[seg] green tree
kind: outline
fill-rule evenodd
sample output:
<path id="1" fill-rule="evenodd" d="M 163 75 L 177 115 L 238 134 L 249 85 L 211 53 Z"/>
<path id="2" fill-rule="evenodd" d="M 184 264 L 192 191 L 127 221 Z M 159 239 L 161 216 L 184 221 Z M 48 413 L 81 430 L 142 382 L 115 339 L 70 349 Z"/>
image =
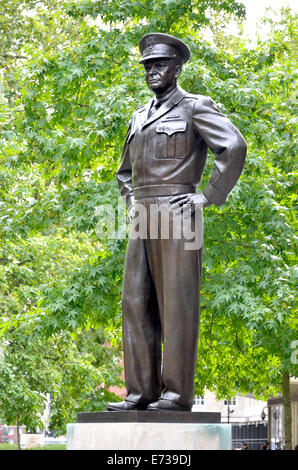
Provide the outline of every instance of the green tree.
<path id="1" fill-rule="evenodd" d="M 56 431 L 64 431 L 66 422 L 74 418 L 74 413 L 77 406 L 76 400 L 83 391 L 90 390 L 99 379 L 98 372 L 92 366 L 89 358 L 79 352 L 69 334 L 59 334 L 49 340 L 40 339 L 28 334 L 28 328 L 24 329 L 24 322 L 22 326 L 11 330 L 6 334 L 6 338 L 2 345 L 2 356 L 0 364 L 0 418 L 3 423 L 20 425 L 25 424 L 28 429 L 35 429 L 38 425 L 41 429 L 45 426 L 41 419 L 44 413 L 47 392 L 51 394 L 54 406 L 51 424 Z M 56 409 L 59 403 L 59 410 Z"/>
<path id="2" fill-rule="evenodd" d="M 271 32 L 267 38 L 250 45 L 241 35 L 227 36 L 223 23 L 232 17 L 243 18 L 244 7 L 236 1 L 207 1 L 174 0 L 98 2 L 88 0 L 63 2 L 22 2 L 22 8 L 35 9 L 29 16 L 16 9 L 16 18 L 20 25 L 15 36 L 11 24 L 15 3 L 10 1 L 0 19 L 7 36 L 2 63 L 0 166 L 1 190 L 0 213 L 1 267 L 1 301 L 3 337 L 8 334 L 6 325 L 17 319 L 25 324 L 32 318 L 34 334 L 53 338 L 62 331 L 82 334 L 81 340 L 88 351 L 90 327 L 104 332 L 117 353 L 121 313 L 120 302 L 122 274 L 126 240 L 97 240 L 95 230 L 98 219 L 94 208 L 110 202 L 116 209 L 118 193 L 115 178 L 128 121 L 133 110 L 149 98 L 136 48 L 139 38 L 151 30 L 172 33 L 186 40 L 192 51 L 192 60 L 185 66 L 180 83 L 187 91 L 210 95 L 240 129 L 248 142 L 248 156 L 243 175 L 225 206 L 221 208 L 210 207 L 205 213 L 205 245 L 201 332 L 196 386 L 198 391 L 206 387 L 225 398 L 236 393 L 253 392 L 264 398 L 279 391 L 297 371 L 290 360 L 295 318 L 293 291 L 294 286 L 293 207 L 295 194 L 293 121 L 294 107 L 294 49 L 296 17 L 287 10 L 283 10 L 282 21 L 271 20 Z M 108 394 L 108 386 L 117 380 L 118 370 L 115 366 L 105 377 L 104 400 Z M 213 30 L 213 43 L 204 41 L 204 27 Z M 95 362 L 97 369 L 107 370 L 107 356 Z M 202 187 L 210 175 L 212 160 L 211 156 Z M 81 403 L 87 404 L 90 396 L 84 391 Z M 92 396 L 94 407 L 98 397 Z"/>
<path id="3" fill-rule="evenodd" d="M 206 1 L 201 7 L 188 1 L 167 3 L 158 1 L 142 4 L 135 2 L 91 2 L 25 1 L 20 3 L 8 0 L 1 10 L 0 29 L 5 40 L 0 55 L 2 74 L 1 103 L 1 156 L 0 167 L 1 189 L 1 256 L 1 332 L 5 353 L 3 386 L 15 400 L 15 407 L 11 407 L 4 393 L 0 399 L 4 417 L 10 422 L 17 418 L 29 426 L 38 423 L 38 414 L 43 406 L 44 391 L 52 393 L 53 427 L 60 430 L 71 415 L 65 412 L 71 401 L 62 401 L 64 394 L 73 393 L 72 409 L 101 407 L 109 397 L 108 386 L 120 382 L 117 355 L 119 336 L 114 327 L 120 323 L 120 299 L 125 240 L 97 240 L 95 229 L 98 220 L 94 207 L 111 202 L 116 207 L 118 193 L 114 179 L 129 116 L 136 105 L 149 96 L 143 85 L 142 76 L 135 80 L 141 69 L 131 52 L 141 34 L 152 27 L 167 30 L 171 22 L 178 19 L 196 22 L 194 29 L 210 21 L 208 15 L 213 10 L 243 15 L 243 8 L 233 1 L 225 2 Z M 82 364 L 100 370 L 102 387 L 90 389 L 90 382 L 73 390 L 66 382 L 57 392 L 51 379 L 57 374 L 62 381 L 63 363 L 45 360 L 53 343 L 63 352 L 66 346 L 59 335 L 66 335 L 69 345 L 70 362 L 75 369 L 79 352 L 83 351 Z M 96 347 L 91 347 L 92 329 L 103 332 L 111 347 L 95 341 Z M 21 407 L 26 394 L 28 409 L 35 410 L 30 415 Z M 29 379 L 34 370 L 37 379 L 30 385 Z M 49 380 L 43 381 L 44 371 L 49 369 Z M 28 366 L 22 370 L 19 366 L 28 359 Z M 100 16 L 102 27 L 92 20 Z M 27 331 L 31 331 L 29 344 L 25 340 Z M 23 352 L 17 353 L 16 343 Z M 16 367 L 14 375 L 9 374 Z"/>
<path id="4" fill-rule="evenodd" d="M 226 394 L 230 391 L 252 391 L 265 399 L 281 390 L 284 398 L 286 448 L 291 448 L 291 437 L 289 389 L 289 376 L 297 376 L 297 365 L 291 361 L 292 345 L 297 333 L 297 312 L 295 308 L 296 259 L 294 206 L 296 198 L 296 182 L 294 125 L 295 119 L 295 53 L 293 48 L 297 18 L 287 10 L 282 11 L 282 21 L 276 23 L 269 18 L 272 28 L 268 38 L 258 40 L 254 47 L 241 38 L 229 37 L 221 33 L 215 34 L 214 45 L 204 52 L 204 64 L 200 61 L 192 65 L 188 76 L 199 77 L 192 85 L 204 94 L 212 94 L 242 131 L 248 142 L 248 156 L 241 180 L 223 208 L 206 210 L 204 301 L 200 354 L 207 360 L 199 360 L 198 380 L 205 384 L 205 376 L 210 388 L 216 388 L 219 395 Z M 212 362 L 219 382 L 207 377 Z M 204 80 L 200 81 L 202 73 L 194 74 L 204 65 Z"/>

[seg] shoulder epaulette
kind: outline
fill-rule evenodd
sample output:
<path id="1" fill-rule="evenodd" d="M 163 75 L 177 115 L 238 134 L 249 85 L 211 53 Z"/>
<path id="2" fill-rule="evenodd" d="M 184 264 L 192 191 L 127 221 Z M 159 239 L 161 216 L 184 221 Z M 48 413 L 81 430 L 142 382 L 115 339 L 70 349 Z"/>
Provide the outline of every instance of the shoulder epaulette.
<path id="1" fill-rule="evenodd" d="M 143 105 L 139 106 L 137 109 L 136 107 L 136 111 L 138 111 L 142 109 L 140 108 L 145 108 L 145 105 Z"/>
<path id="2" fill-rule="evenodd" d="M 198 100 L 204 97 L 204 95 L 196 94 L 187 93 L 185 96 L 186 98 L 190 98 Z"/>

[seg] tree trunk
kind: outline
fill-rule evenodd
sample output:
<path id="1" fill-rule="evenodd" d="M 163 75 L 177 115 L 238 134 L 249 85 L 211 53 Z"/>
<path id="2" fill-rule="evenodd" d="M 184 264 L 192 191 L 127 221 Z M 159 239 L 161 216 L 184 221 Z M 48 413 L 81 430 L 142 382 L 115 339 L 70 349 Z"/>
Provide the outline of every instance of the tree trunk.
<path id="1" fill-rule="evenodd" d="M 285 446 L 285 450 L 292 450 L 292 421 L 291 410 L 290 387 L 290 377 L 288 371 L 284 371 L 283 374 L 283 380 L 282 389 L 283 395 L 284 417 L 284 424 Z"/>
<path id="2" fill-rule="evenodd" d="M 20 441 L 20 435 L 19 422 L 17 418 L 16 422 L 17 434 L 17 445 L 19 450 L 21 450 Z"/>

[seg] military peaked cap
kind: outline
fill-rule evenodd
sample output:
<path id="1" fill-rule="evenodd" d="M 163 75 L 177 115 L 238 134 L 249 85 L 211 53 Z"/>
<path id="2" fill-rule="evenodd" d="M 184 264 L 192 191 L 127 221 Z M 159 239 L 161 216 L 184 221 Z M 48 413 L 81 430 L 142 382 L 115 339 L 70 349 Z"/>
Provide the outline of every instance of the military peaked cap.
<path id="1" fill-rule="evenodd" d="M 152 33 L 144 35 L 140 40 L 139 43 L 139 48 L 142 55 L 142 58 L 139 63 L 143 63 L 151 59 L 160 59 L 165 58 L 170 59 L 177 58 L 184 63 L 188 61 L 190 57 L 190 51 L 187 45 L 182 41 L 170 35 L 162 33 Z"/>

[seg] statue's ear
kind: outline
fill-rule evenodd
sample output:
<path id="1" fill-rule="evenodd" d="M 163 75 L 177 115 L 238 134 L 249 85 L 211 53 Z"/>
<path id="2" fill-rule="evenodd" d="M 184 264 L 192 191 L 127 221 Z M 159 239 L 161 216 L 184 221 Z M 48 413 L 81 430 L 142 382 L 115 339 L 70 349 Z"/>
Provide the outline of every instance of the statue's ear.
<path id="1" fill-rule="evenodd" d="M 181 73 L 182 69 L 182 66 L 179 64 L 176 65 L 176 70 L 175 77 L 178 78 Z"/>

